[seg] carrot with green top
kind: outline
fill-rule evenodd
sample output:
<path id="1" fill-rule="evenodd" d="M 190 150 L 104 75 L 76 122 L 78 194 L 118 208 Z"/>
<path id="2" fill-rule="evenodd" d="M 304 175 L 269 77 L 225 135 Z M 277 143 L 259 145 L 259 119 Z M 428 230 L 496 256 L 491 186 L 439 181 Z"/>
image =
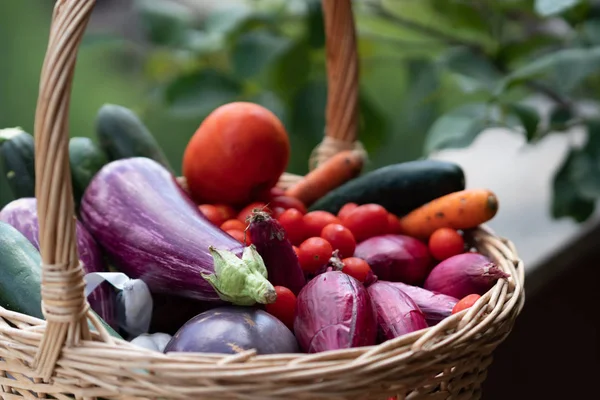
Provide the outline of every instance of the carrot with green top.
<path id="1" fill-rule="evenodd" d="M 308 206 L 332 190 L 359 175 L 362 169 L 364 161 L 363 156 L 360 152 L 352 150 L 347 150 L 336 154 L 310 172 L 297 183 L 286 191 L 285 195 L 296 198 Z"/>
<path id="2" fill-rule="evenodd" d="M 486 189 L 469 189 L 448 194 L 438 198 L 414 210 L 399 220 L 404 234 L 419 238 L 426 239 L 435 231 L 440 228 L 450 228 L 463 230 L 477 227 L 493 218 L 497 212 L 499 206 L 497 198 L 494 193 Z"/>

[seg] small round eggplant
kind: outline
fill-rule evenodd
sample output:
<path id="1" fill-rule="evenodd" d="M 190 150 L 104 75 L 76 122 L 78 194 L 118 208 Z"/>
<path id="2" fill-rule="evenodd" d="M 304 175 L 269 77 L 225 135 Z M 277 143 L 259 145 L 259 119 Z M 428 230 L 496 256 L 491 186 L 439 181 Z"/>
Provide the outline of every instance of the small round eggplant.
<path id="1" fill-rule="evenodd" d="M 164 352 L 194 352 L 234 354 L 255 348 L 258 354 L 298 353 L 299 349 L 297 341 L 291 331 L 278 319 L 264 311 L 256 308 L 235 306 L 227 306 L 217 308 L 201 313 L 182 326 L 167 345 Z"/>

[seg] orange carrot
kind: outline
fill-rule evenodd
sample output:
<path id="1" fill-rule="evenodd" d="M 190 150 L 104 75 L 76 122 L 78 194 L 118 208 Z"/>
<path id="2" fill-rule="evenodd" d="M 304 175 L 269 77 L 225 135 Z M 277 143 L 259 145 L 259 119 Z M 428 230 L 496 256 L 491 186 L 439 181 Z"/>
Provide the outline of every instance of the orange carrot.
<path id="1" fill-rule="evenodd" d="M 304 204 L 308 206 L 332 190 L 359 175 L 363 166 L 363 158 L 361 153 L 353 150 L 348 150 L 337 153 L 305 176 L 301 180 L 286 191 L 285 195 L 299 199 Z"/>
<path id="2" fill-rule="evenodd" d="M 494 193 L 485 189 L 469 189 L 452 193 L 436 199 L 414 210 L 399 220 L 404 234 L 419 238 L 426 239 L 435 231 L 440 228 L 467 229 L 473 228 L 492 219 L 498 211 L 498 201 Z"/>

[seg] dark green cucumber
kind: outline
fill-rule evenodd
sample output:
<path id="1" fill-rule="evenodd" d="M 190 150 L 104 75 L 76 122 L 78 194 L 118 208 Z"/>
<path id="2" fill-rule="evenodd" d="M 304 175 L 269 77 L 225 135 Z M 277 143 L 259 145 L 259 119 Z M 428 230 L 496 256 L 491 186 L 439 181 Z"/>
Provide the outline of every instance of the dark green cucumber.
<path id="1" fill-rule="evenodd" d="M 9 128 L 0 130 L 0 161 L 5 178 L 14 198 L 31 197 L 35 196 L 34 140 L 33 136 L 19 128 Z"/>
<path id="2" fill-rule="evenodd" d="M 459 165 L 450 162 L 434 160 L 417 160 L 383 167 L 356 178 L 335 189 L 317 201 L 310 207 L 309 211 L 322 210 L 336 214 L 345 204 L 353 202 L 359 204 L 375 203 L 381 205 L 394 214 L 401 216 L 436 198 L 465 188 L 465 179 L 463 170 Z"/>
<path id="3" fill-rule="evenodd" d="M 24 235 L 12 226 L 0 221 L 0 305 L 9 310 L 41 319 L 45 319 L 41 308 L 41 258 L 39 252 Z M 111 336 L 119 338 L 122 337 L 101 319 L 100 320 Z"/>
<path id="4" fill-rule="evenodd" d="M 90 181 L 101 168 L 108 163 L 108 159 L 106 155 L 90 138 L 84 137 L 72 137 L 69 142 L 69 153 L 71 174 L 76 205 L 79 204 L 81 198 Z"/>
<path id="5" fill-rule="evenodd" d="M 100 108 L 96 121 L 96 129 L 99 145 L 107 155 L 110 161 L 126 158 L 135 157 L 144 157 L 152 159 L 172 171 L 172 169 L 164 153 L 151 133 L 135 113 L 127 108 L 118 105 L 106 104 Z"/>

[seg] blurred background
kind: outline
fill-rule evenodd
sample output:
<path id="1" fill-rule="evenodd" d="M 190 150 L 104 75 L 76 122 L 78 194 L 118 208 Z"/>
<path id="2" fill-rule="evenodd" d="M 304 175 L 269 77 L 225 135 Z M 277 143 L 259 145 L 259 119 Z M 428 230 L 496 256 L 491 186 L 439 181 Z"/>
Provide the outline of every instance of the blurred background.
<path id="1" fill-rule="evenodd" d="M 423 157 L 452 160 L 464 166 L 468 187 L 486 187 L 498 193 L 501 210 L 489 226 L 515 243 L 526 265 L 528 296 L 540 295 L 529 303 L 525 311 L 560 303 L 566 313 L 591 299 L 579 280 L 567 291 L 568 278 L 593 261 L 598 248 L 598 214 L 595 207 L 600 194 L 600 2 L 591 0 L 354 0 L 360 62 L 361 138 L 370 155 L 369 169 Z M 96 111 L 105 103 L 121 104 L 139 113 L 178 171 L 186 144 L 205 116 L 219 105 L 236 100 L 254 101 L 265 106 L 282 118 L 294 146 L 289 172 L 306 173 L 309 154 L 322 138 L 327 91 L 322 9 L 319 0 L 98 0 L 79 55 L 71 104 L 70 135 L 94 137 Z M 0 1 L 0 128 L 19 126 L 32 133 L 40 70 L 46 46 L 53 1 L 43 0 Z M 490 381 L 498 398 L 543 398 L 539 391 L 518 397 L 513 390 L 538 379 L 540 384 L 551 375 L 526 373 L 514 354 L 526 348 L 535 353 L 541 368 L 548 368 L 543 356 L 552 342 L 535 341 L 532 330 L 555 329 L 552 313 L 543 318 L 525 317 L 533 326 L 516 330 Z M 598 366 L 596 328 L 589 325 L 593 351 L 584 350 L 586 360 L 574 359 L 566 349 L 561 362 Z M 541 296 L 557 290 L 553 285 L 562 279 L 564 298 Z M 506 379 L 512 368 L 511 385 L 505 394 L 496 383 Z M 597 267 L 584 273 L 598 277 Z M 580 398 L 565 390 L 565 396 Z"/>

